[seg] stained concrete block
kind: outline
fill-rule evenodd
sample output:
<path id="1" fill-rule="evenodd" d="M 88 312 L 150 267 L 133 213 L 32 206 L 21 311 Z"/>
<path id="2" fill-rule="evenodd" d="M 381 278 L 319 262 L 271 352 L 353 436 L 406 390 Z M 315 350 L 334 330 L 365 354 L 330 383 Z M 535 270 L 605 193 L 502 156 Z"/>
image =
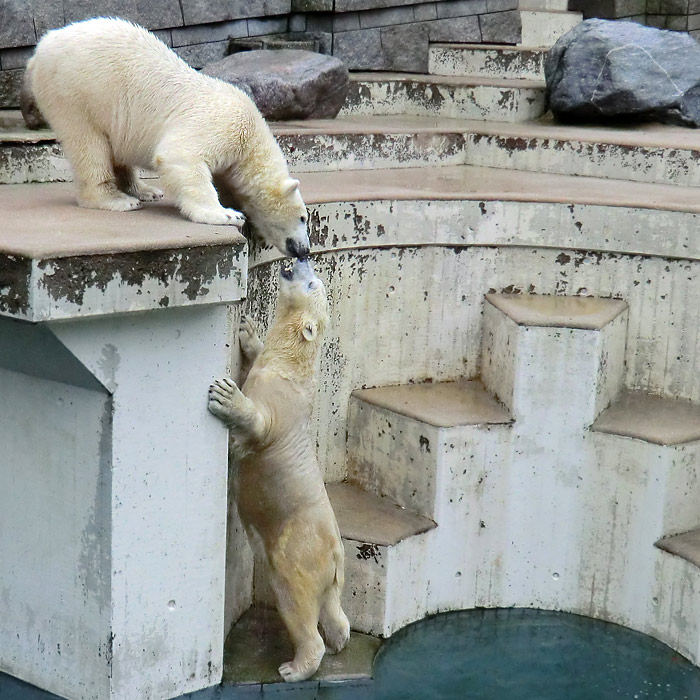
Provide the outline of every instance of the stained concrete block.
<path id="1" fill-rule="evenodd" d="M 458 0 L 455 2 L 441 2 L 437 3 L 437 18 L 441 19 L 448 18 L 465 16 L 482 14 L 487 12 L 487 4 L 486 0 Z"/>
<path id="2" fill-rule="evenodd" d="M 286 15 L 292 11 L 291 0 L 240 0 L 233 2 L 226 0 L 189 0 L 183 4 L 184 25 L 192 25 L 246 18 L 256 18 L 277 15 Z M 295 11 L 303 11 L 302 8 L 295 8 Z"/>
<path id="3" fill-rule="evenodd" d="M 450 42 L 479 43 L 481 40 L 481 32 L 477 15 L 471 16 L 441 19 L 434 20 L 426 23 L 428 27 L 430 42 Z"/>
<path id="4" fill-rule="evenodd" d="M 502 12 L 489 13 L 480 15 L 479 20 L 481 35 L 481 41 L 485 43 L 492 43 L 515 44 L 521 41 L 522 34 L 521 13 L 518 11 L 506 11 Z"/>
<path id="5" fill-rule="evenodd" d="M 179 47 L 200 44 L 224 41 L 230 38 L 238 38 L 248 36 L 248 28 L 246 19 L 232 21 L 178 28 L 172 29 L 172 46 Z"/>
<path id="6" fill-rule="evenodd" d="M 424 24 L 410 24 L 381 28 L 381 41 L 384 66 L 385 70 L 408 72 L 427 73 L 429 58 L 428 54 L 429 30 Z"/>
<path id="7" fill-rule="evenodd" d="M 333 45 L 333 55 L 347 65 L 350 70 L 377 70 L 385 68 L 380 28 L 343 32 L 335 35 Z"/>
<path id="8" fill-rule="evenodd" d="M 33 14 L 32 3 L 27 0 L 6 0 L 0 4 L 0 48 L 26 46 L 35 45 L 37 38 L 33 22 Z"/>
<path id="9" fill-rule="evenodd" d="M 15 69 L 11 70 L 0 70 L 0 108 L 5 109 L 15 109 L 19 107 L 19 97 L 24 73 L 24 69 Z"/>
<path id="10" fill-rule="evenodd" d="M 155 29 L 168 28 L 182 25 L 183 17 L 178 0 L 129 0 L 125 3 L 121 0 L 102 0 L 98 3 L 88 0 L 66 0 L 63 2 L 64 22 L 68 23 L 98 16 L 105 16 L 120 17 L 137 23 L 149 29 Z"/>
<path id="11" fill-rule="evenodd" d="M 174 47 L 175 53 L 193 68 L 200 69 L 206 65 L 223 59 L 228 53 L 228 48 L 229 44 L 228 40 L 216 42 L 192 45 L 188 46 Z"/>

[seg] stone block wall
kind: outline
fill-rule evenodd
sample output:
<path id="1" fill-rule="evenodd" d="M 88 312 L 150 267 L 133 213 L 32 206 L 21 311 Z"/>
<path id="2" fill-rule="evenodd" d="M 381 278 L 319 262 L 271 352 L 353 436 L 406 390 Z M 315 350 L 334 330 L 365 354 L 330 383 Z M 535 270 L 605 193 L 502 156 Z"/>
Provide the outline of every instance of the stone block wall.
<path id="1" fill-rule="evenodd" d="M 0 108 L 17 108 L 24 67 L 38 39 L 50 29 L 93 16 L 116 16 L 131 20 L 152 30 L 194 68 L 199 68 L 228 54 L 230 41 L 263 37 L 314 38 L 322 51 L 333 54 L 345 62 L 351 70 L 384 70 L 427 72 L 429 42 L 498 43 L 517 43 L 521 36 L 518 0 L 434 0 L 429 2 L 413 0 L 62 0 L 0 0 Z"/>
<path id="2" fill-rule="evenodd" d="M 585 18 L 597 17 L 613 19 L 622 19 L 636 21 L 649 26 L 665 29 L 688 32 L 696 38 L 700 40 L 700 0 L 569 0 L 569 9 L 583 12 Z"/>

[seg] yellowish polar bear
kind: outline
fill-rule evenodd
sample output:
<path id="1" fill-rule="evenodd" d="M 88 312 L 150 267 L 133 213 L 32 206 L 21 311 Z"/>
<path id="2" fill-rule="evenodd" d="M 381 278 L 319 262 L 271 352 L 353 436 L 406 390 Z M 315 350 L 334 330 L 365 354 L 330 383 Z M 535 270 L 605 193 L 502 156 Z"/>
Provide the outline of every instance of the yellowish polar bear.
<path id="1" fill-rule="evenodd" d="M 282 271 L 276 315 L 263 347 L 248 318 L 243 321 L 240 338 L 244 359 L 254 362 L 241 391 L 231 379 L 217 380 L 210 388 L 208 408 L 230 428 L 232 449 L 237 460 L 235 491 L 240 516 L 259 561 L 265 563 L 280 614 L 294 643 L 295 658 L 278 669 L 285 681 L 305 680 L 316 672 L 327 647 L 330 652 L 339 652 L 349 639 L 349 622 L 339 603 L 344 577 L 344 553 L 338 527 L 322 478 L 308 427 L 317 386 L 317 362 L 327 319 L 327 301 L 324 287 L 307 261 L 296 261 L 291 269 Z"/>
<path id="2" fill-rule="evenodd" d="M 48 32 L 39 43 L 27 67 L 26 84 L 44 117 L 55 131 L 74 170 L 80 206 L 119 211 L 136 210 L 142 201 L 160 200 L 163 192 L 137 179 L 136 168 L 155 170 L 183 215 L 194 222 L 243 226 L 243 213 L 221 206 L 212 177 L 228 189 L 262 238 L 286 254 L 304 258 L 309 250 L 306 209 L 296 180 L 291 178 L 283 155 L 262 115 L 248 96 L 234 86 L 195 71 L 149 31 L 123 20 L 97 17 Z"/>

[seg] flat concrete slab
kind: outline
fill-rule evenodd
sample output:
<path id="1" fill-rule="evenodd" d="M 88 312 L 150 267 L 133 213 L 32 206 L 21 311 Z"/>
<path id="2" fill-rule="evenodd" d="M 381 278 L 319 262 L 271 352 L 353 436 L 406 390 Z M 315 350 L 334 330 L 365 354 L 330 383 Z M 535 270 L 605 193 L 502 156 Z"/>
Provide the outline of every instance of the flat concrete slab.
<path id="1" fill-rule="evenodd" d="M 205 246 L 242 246 L 246 238 L 234 226 L 214 226 L 193 223 L 182 217 L 171 202 L 146 203 L 142 209 L 130 212 L 114 212 L 80 208 L 75 201 L 75 186 L 70 183 L 53 183 L 49 184 L 0 185 L 0 216 L 4 224 L 0 227 L 0 253 L 28 257 L 33 259 L 58 258 L 76 255 L 97 255 L 113 253 L 171 249 Z"/>
<path id="2" fill-rule="evenodd" d="M 557 327 L 592 330 L 599 330 L 628 308 L 626 301 L 593 297 L 581 297 L 525 294 L 486 294 L 486 300 L 518 324 L 524 326 Z"/>
<path id="3" fill-rule="evenodd" d="M 395 504 L 391 500 L 374 495 L 351 483 L 343 482 L 327 485 L 327 491 L 337 519 L 342 538 L 378 545 L 391 546 L 407 538 L 433 529 L 436 525 L 433 521 Z"/>
<path id="4" fill-rule="evenodd" d="M 503 78 L 499 79 L 488 77 L 460 76 L 448 76 L 428 74 L 398 73 L 388 72 L 354 72 L 350 74 L 351 82 L 390 82 L 432 85 L 440 85 L 462 87 L 469 87 L 482 86 L 504 88 L 545 88 L 545 82 L 538 80 L 528 80 L 509 78 Z"/>
<path id="5" fill-rule="evenodd" d="M 225 643 L 223 682 L 224 686 L 240 684 L 284 684 L 277 670 L 280 664 L 293 658 L 293 647 L 286 629 L 276 610 L 264 607 L 253 607 L 244 614 L 231 630 Z M 381 644 L 378 638 L 359 633 L 353 632 L 347 645 L 338 655 L 325 655 L 317 674 L 310 681 L 338 683 L 342 681 L 371 681 L 374 658 Z M 294 687 L 305 687 L 308 683 L 287 686 L 291 693 Z"/>
<path id="6" fill-rule="evenodd" d="M 662 550 L 680 557 L 700 568 L 700 528 L 674 536 L 662 539 L 656 542 L 655 546 Z"/>
<path id="7" fill-rule="evenodd" d="M 637 392 L 627 392 L 592 424 L 593 431 L 635 438 L 660 445 L 675 445 L 700 440 L 700 406 L 681 399 L 674 399 Z"/>
<path id="8" fill-rule="evenodd" d="M 490 395 L 478 380 L 453 382 L 429 383 L 383 387 L 354 391 L 353 396 L 358 399 L 437 427 L 449 428 L 464 425 L 499 424 L 509 423 L 512 419 L 504 407 Z"/>

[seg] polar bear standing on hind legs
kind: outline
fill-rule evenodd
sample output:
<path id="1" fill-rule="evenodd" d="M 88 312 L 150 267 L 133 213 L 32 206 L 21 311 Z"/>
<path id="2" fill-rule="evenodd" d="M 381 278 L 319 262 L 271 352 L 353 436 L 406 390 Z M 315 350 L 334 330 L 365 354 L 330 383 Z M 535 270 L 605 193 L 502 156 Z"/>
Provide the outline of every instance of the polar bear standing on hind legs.
<path id="1" fill-rule="evenodd" d="M 78 22 L 45 34 L 27 66 L 26 87 L 59 139 L 75 173 L 78 203 L 83 207 L 120 211 L 138 209 L 141 202 L 162 199 L 162 192 L 137 178 L 137 167 L 156 171 L 183 215 L 194 222 L 242 227 L 245 219 L 241 212 L 221 206 L 212 178 L 224 183 L 261 237 L 287 255 L 305 258 L 309 250 L 306 209 L 296 180 L 291 178 L 283 155 L 262 115 L 248 96 L 236 87 L 193 70 L 161 41 L 141 27 L 120 19 L 100 18 Z"/>
<path id="2" fill-rule="evenodd" d="M 295 659 L 280 665 L 279 672 L 287 682 L 305 679 L 316 673 L 325 651 L 338 652 L 346 645 L 350 632 L 349 622 L 339 602 L 344 579 L 344 552 L 336 519 L 321 476 L 309 430 L 309 425 L 317 384 L 317 362 L 327 319 L 326 291 L 307 261 L 296 261 L 291 269 L 282 271 L 276 313 L 264 345 L 259 341 L 248 318 L 242 322 L 240 341 L 245 360 L 253 363 L 241 391 L 231 379 L 217 380 L 209 389 L 209 409 L 231 429 L 231 447 L 238 461 L 234 487 L 239 513 L 258 561 L 266 564 L 277 607 L 294 643 Z"/>

